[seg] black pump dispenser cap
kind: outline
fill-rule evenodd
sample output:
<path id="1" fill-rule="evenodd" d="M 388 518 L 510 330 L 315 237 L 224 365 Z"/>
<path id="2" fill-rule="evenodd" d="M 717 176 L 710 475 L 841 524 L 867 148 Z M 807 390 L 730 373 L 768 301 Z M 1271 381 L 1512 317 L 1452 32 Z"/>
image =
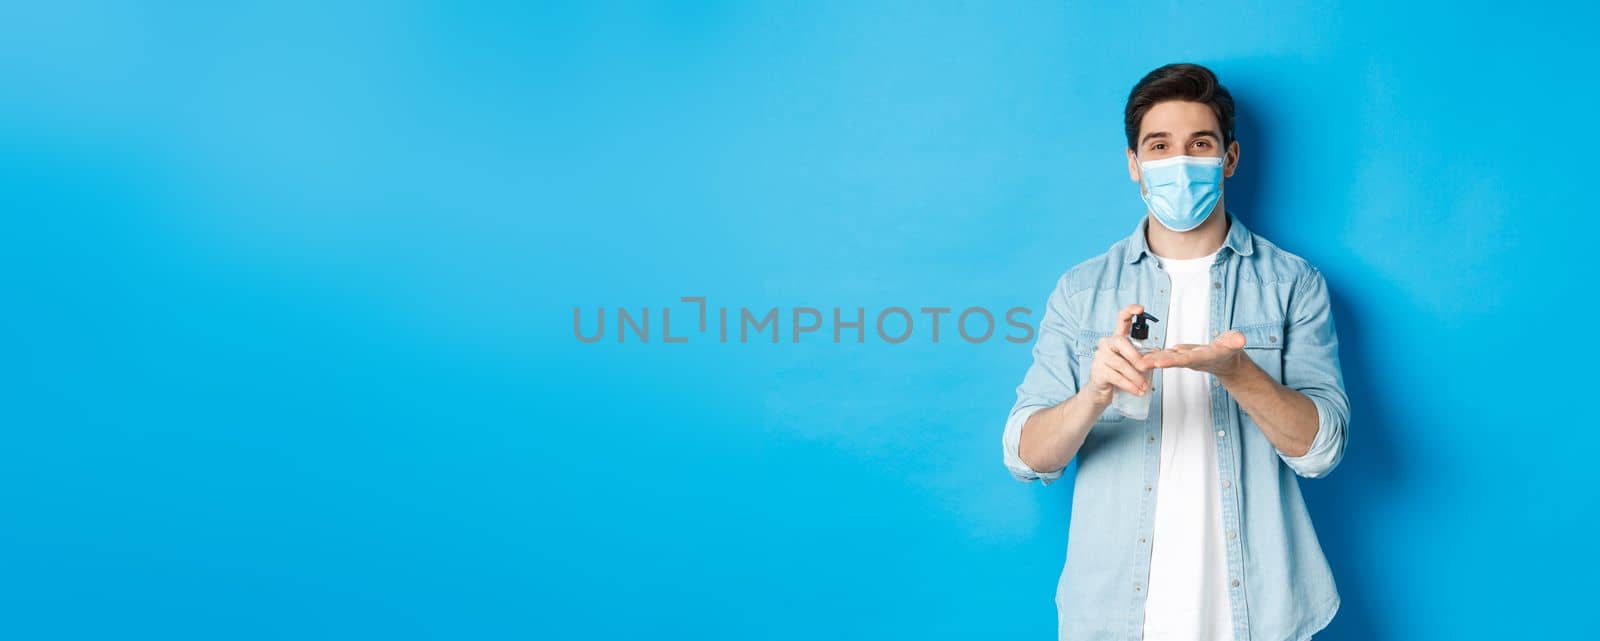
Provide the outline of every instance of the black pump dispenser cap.
<path id="1" fill-rule="evenodd" d="M 1130 335 L 1132 339 L 1139 340 L 1144 340 L 1148 338 L 1148 332 L 1149 328 L 1145 321 L 1159 322 L 1159 319 L 1147 313 L 1141 312 L 1133 318 Z"/>

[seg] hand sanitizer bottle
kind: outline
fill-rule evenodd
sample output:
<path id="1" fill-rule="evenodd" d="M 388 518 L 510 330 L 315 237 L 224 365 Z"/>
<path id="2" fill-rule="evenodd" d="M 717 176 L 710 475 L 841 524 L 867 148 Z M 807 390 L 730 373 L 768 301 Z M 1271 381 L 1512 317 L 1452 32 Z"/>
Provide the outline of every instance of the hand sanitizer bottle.
<path id="1" fill-rule="evenodd" d="M 1129 418 L 1143 420 L 1147 418 L 1153 389 L 1140 396 L 1119 389 L 1114 390 L 1112 407 Z M 1149 328 L 1145 321 L 1160 322 L 1154 316 L 1142 312 L 1133 318 L 1129 336 L 1130 340 L 1141 355 L 1157 349 L 1156 341 L 1149 338 Z M 1154 370 L 1145 372 L 1146 383 L 1149 384 Z"/>

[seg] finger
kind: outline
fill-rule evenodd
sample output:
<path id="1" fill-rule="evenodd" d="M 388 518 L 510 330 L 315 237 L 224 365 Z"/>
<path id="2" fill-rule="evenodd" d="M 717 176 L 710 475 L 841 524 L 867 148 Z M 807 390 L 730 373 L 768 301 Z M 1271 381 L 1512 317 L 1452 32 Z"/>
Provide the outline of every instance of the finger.
<path id="1" fill-rule="evenodd" d="M 1158 368 L 1185 367 L 1192 362 L 1192 352 L 1178 352 L 1170 350 L 1164 350 L 1147 354 L 1144 358 L 1144 362 L 1151 367 Z"/>
<path id="2" fill-rule="evenodd" d="M 1149 369 L 1139 364 L 1139 353 L 1125 337 L 1108 337 L 1102 345 L 1102 350 L 1096 355 L 1096 361 L 1101 363 L 1136 381 L 1141 381 L 1146 378 L 1143 372 Z"/>
<path id="3" fill-rule="evenodd" d="M 1148 368 L 1140 365 L 1142 356 L 1139 351 L 1131 342 L 1127 337 L 1114 337 L 1109 340 L 1107 346 L 1108 348 L 1141 371 Z"/>
<path id="4" fill-rule="evenodd" d="M 1243 349 L 1247 342 L 1245 336 L 1240 332 L 1236 330 L 1230 330 L 1218 336 L 1212 344 L 1227 349 L 1234 350 Z"/>
<path id="5" fill-rule="evenodd" d="M 1126 392 L 1141 396 L 1143 393 L 1133 379 L 1117 371 L 1113 368 L 1105 364 L 1101 364 L 1099 368 L 1100 370 L 1100 380 Z"/>
<path id="6" fill-rule="evenodd" d="M 1112 336 L 1120 336 L 1124 337 L 1128 335 L 1130 325 L 1133 317 L 1145 311 L 1141 304 L 1130 304 L 1120 310 L 1118 321 L 1114 329 Z"/>
<path id="7" fill-rule="evenodd" d="M 1148 387 L 1143 372 L 1132 363 L 1122 358 L 1121 354 L 1112 353 L 1106 355 L 1104 365 L 1110 369 L 1135 382 L 1136 387 L 1141 391 Z"/>

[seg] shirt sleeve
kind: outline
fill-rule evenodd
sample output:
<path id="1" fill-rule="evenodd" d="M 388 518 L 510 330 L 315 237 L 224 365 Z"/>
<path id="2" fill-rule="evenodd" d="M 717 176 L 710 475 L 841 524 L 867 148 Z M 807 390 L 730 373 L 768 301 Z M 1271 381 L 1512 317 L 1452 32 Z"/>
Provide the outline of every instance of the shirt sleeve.
<path id="1" fill-rule="evenodd" d="M 1063 470 L 1042 472 L 1032 469 L 1019 457 L 1021 434 L 1027 419 L 1038 411 L 1059 404 L 1077 392 L 1080 384 L 1078 359 L 1075 346 L 1078 324 L 1076 316 L 1069 307 L 1066 289 L 1067 277 L 1063 275 L 1048 299 L 1032 354 L 1033 361 L 1017 390 L 1017 399 L 1006 421 L 1003 438 L 1003 456 L 1005 465 L 1016 479 L 1023 482 L 1039 480 L 1047 485 L 1062 477 Z"/>
<path id="2" fill-rule="evenodd" d="M 1309 478 L 1320 478 L 1331 472 L 1342 459 L 1347 444 L 1349 407 L 1338 356 L 1338 342 L 1331 310 L 1331 303 L 1325 279 L 1318 269 L 1312 268 L 1297 282 L 1291 303 L 1284 353 L 1284 385 L 1307 396 L 1314 403 L 1318 417 L 1318 431 L 1308 451 L 1302 456 L 1288 456 L 1279 450 L 1279 455 L 1298 475 Z"/>

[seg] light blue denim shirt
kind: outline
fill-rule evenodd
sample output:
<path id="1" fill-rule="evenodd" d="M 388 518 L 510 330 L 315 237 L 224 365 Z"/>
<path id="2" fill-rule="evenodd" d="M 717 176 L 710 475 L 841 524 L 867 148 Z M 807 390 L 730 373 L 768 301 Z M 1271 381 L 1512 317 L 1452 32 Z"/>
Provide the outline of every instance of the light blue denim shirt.
<path id="1" fill-rule="evenodd" d="M 1211 376 L 1211 395 L 1234 634 L 1237 641 L 1300 641 L 1326 626 L 1339 607 L 1339 596 L 1295 477 L 1317 478 L 1328 474 L 1341 460 L 1347 439 L 1348 405 L 1337 353 L 1338 346 L 1325 279 L 1313 265 L 1252 233 L 1229 212 L 1230 229 L 1210 271 L 1214 290 L 1209 307 L 1211 336 L 1236 328 L 1246 336 L 1245 353 L 1271 377 L 1309 397 L 1316 407 L 1320 428 L 1308 452 L 1295 458 L 1277 450 L 1227 390 Z M 1129 419 L 1109 407 L 1095 423 L 1078 453 L 1066 563 L 1056 593 L 1060 639 L 1136 641 L 1142 637 L 1155 501 L 1160 489 L 1161 403 L 1153 402 L 1146 420 Z M 1087 381 L 1098 339 L 1111 334 L 1121 308 L 1137 302 L 1158 318 L 1167 318 L 1171 282 L 1146 244 L 1146 216 L 1133 234 L 1063 274 L 1050 296 L 1027 371 L 1004 429 L 1003 462 L 1018 480 L 1051 483 L 1063 472 L 1032 470 L 1018 455 L 1023 422 L 1033 413 L 1067 400 Z M 1165 346 L 1164 325 L 1152 324 L 1151 339 Z M 1155 370 L 1152 398 L 1160 399 L 1162 371 Z"/>

